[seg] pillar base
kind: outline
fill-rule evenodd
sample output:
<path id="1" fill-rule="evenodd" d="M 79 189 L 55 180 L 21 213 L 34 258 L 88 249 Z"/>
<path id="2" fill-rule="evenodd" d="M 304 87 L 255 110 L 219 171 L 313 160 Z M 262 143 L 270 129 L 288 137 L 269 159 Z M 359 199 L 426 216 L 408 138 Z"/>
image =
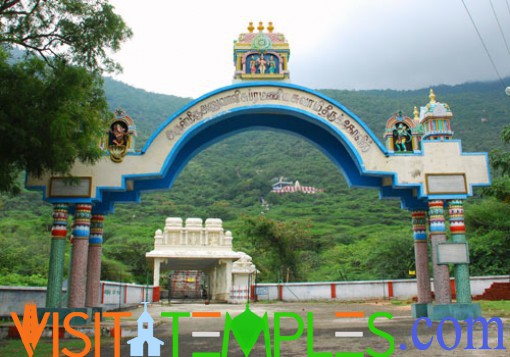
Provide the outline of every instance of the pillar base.
<path id="1" fill-rule="evenodd" d="M 412 317 L 414 318 L 427 317 L 428 315 L 428 305 L 430 304 L 424 303 L 415 303 L 417 304 L 412 304 Z"/>
<path id="2" fill-rule="evenodd" d="M 38 321 L 40 321 L 45 313 L 50 313 L 47 323 L 47 326 L 51 326 L 53 318 L 53 313 L 58 313 L 59 325 L 62 326 L 67 315 L 76 312 L 85 313 L 88 318 L 84 319 L 80 317 L 73 317 L 70 322 L 70 325 L 85 325 L 93 323 L 96 312 L 100 313 L 100 318 L 102 321 L 102 307 L 95 307 L 93 308 L 37 308 L 37 313 Z"/>
<path id="3" fill-rule="evenodd" d="M 159 302 L 161 298 L 161 293 L 160 286 L 153 286 L 153 299 L 152 297 L 153 302 Z"/>
<path id="4" fill-rule="evenodd" d="M 212 296 L 212 300 L 216 302 L 228 302 L 229 298 L 230 297 L 228 293 L 217 293 L 219 294 L 215 294 Z"/>
<path id="5" fill-rule="evenodd" d="M 427 314 L 430 319 L 434 321 L 438 321 L 448 317 L 454 318 L 460 321 L 462 321 L 468 318 L 476 318 L 482 316 L 480 303 L 473 303 L 465 304 L 453 303 L 451 304 L 428 304 L 427 309 Z"/>

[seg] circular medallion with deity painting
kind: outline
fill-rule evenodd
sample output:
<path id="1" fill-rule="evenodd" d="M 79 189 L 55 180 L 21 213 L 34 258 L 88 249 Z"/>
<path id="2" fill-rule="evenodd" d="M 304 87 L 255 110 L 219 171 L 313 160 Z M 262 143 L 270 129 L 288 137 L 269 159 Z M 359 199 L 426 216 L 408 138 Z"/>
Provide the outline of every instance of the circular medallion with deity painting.
<path id="1" fill-rule="evenodd" d="M 251 44 L 253 49 L 261 50 L 265 50 L 270 48 L 272 47 L 272 43 L 270 38 L 266 35 L 262 33 L 258 33 L 253 39 Z"/>

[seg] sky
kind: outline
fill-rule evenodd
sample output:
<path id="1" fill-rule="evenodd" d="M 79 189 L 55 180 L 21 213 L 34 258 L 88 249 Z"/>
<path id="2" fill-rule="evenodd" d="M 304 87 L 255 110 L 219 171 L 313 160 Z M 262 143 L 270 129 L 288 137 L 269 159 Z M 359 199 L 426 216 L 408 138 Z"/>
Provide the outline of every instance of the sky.
<path id="1" fill-rule="evenodd" d="M 122 65 L 123 72 L 112 77 L 132 86 L 151 92 L 196 98 L 218 88 L 232 84 L 234 70 L 233 57 L 233 41 L 246 31 L 250 20 L 255 24 L 273 22 L 274 32 L 283 33 L 288 41 L 291 53 L 289 63 L 291 83 L 314 89 L 390 89 L 401 90 L 427 88 L 443 84 L 452 85 L 475 81 L 496 80 L 510 75 L 510 0 L 314 0 L 310 1 L 280 0 L 259 2 L 232 0 L 188 0 L 181 1 L 159 0 L 109 0 L 135 34 L 112 56 Z M 510 84 L 502 82 L 502 90 Z"/>

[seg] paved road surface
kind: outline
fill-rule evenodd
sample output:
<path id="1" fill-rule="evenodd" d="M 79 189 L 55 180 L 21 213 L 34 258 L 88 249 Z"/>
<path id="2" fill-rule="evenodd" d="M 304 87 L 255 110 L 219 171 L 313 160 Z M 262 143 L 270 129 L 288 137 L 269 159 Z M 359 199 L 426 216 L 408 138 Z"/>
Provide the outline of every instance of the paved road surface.
<path id="1" fill-rule="evenodd" d="M 426 351 L 416 348 L 411 337 L 411 331 L 415 322 L 411 317 L 410 306 L 395 306 L 388 302 L 368 303 L 340 303 L 334 302 L 322 303 L 312 302 L 310 303 L 292 303 L 252 304 L 249 309 L 258 316 L 268 314 L 271 339 L 273 343 L 274 335 L 275 313 L 289 312 L 298 314 L 293 317 L 283 317 L 279 319 L 280 323 L 279 334 L 283 336 L 291 336 L 295 334 L 298 327 L 297 319 L 301 320 L 305 331 L 296 340 L 280 342 L 280 357 L 296 356 L 330 357 L 340 352 L 360 352 L 360 356 L 463 356 L 489 356 L 493 357 L 510 356 L 510 351 L 494 350 L 498 345 L 498 330 L 495 324 L 490 325 L 488 334 L 490 350 L 479 350 L 482 344 L 483 332 L 479 325 L 473 329 L 473 343 L 476 350 L 465 350 L 468 331 L 464 322 L 459 324 L 460 328 L 457 332 L 452 322 L 441 323 L 435 322 L 430 328 L 423 322 L 419 323 L 418 334 L 421 343 L 427 343 L 433 337 L 431 345 Z M 203 317 L 179 318 L 178 357 L 192 357 L 194 352 L 221 352 L 225 319 L 227 311 L 233 318 L 244 312 L 245 306 L 217 304 L 208 305 L 200 304 L 182 304 L 160 305 L 154 304 L 147 309 L 155 321 L 154 336 L 164 342 L 160 356 L 165 357 L 177 357 L 172 352 L 172 318 L 161 318 L 161 312 L 219 312 L 221 317 Z M 265 356 L 264 341 L 262 334 L 248 356 Z M 231 333 L 228 356 L 245 356 Z M 504 319 L 503 343 L 506 348 L 510 348 L 510 319 Z M 131 337 L 121 338 L 120 357 L 130 356 L 130 346 L 126 343 Z M 114 346 L 110 344 L 101 347 L 101 357 L 114 357 Z M 382 316 L 376 318 L 371 332 L 368 326 L 370 317 L 379 312 L 391 313 L 392 319 Z M 363 312 L 364 317 L 337 317 L 336 312 Z M 219 333 L 219 337 L 193 337 L 193 332 L 210 333 Z M 459 339 L 457 349 L 445 350 L 438 342 L 439 338 L 446 348 L 456 345 L 456 338 Z M 142 313 L 143 307 L 132 311 L 134 321 Z M 390 350 L 389 334 L 394 338 L 394 352 Z M 324 352 L 324 354 L 307 353 L 307 346 L 312 345 L 315 353 Z M 441 325 L 442 333 L 437 334 L 437 330 Z M 336 334 L 345 335 L 349 337 L 336 337 Z M 375 351 L 368 355 L 367 348 Z M 133 327 L 131 333 L 137 336 Z M 348 355 L 337 354 L 339 357 Z M 308 334 L 313 330 L 313 336 Z"/>

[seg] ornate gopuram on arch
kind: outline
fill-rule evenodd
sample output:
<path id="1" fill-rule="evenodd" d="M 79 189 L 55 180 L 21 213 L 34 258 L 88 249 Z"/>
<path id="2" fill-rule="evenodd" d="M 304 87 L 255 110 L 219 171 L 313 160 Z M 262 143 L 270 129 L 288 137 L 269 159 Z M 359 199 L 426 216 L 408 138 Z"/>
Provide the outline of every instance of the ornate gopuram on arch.
<path id="1" fill-rule="evenodd" d="M 63 245 L 66 229 L 63 218 L 70 208 L 74 215 L 71 282 L 69 307 L 98 307 L 99 278 L 103 217 L 113 211 L 116 202 L 140 202 L 142 192 L 168 189 L 189 160 L 202 150 L 214 143 L 244 130 L 257 129 L 280 130 L 306 139 L 322 151 L 344 175 L 351 186 L 379 189 L 380 199 L 400 199 L 403 209 L 411 211 L 415 245 L 418 303 L 413 305 L 413 315 L 439 319 L 446 316 L 461 318 L 481 315 L 479 304 L 472 304 L 469 282 L 468 257 L 463 216 L 463 200 L 472 195 L 474 187 L 491 185 L 487 153 L 464 153 L 460 141 L 454 139 L 450 124 L 452 112 L 448 105 L 436 101 L 432 90 L 428 103 L 415 112 L 414 120 L 402 115 L 390 118 L 391 139 L 384 146 L 361 119 L 340 103 L 314 90 L 289 83 L 287 77 L 275 74 L 274 81 L 266 71 L 259 80 L 256 72 L 244 81 L 239 73 L 235 84 L 210 92 L 191 102 L 164 122 L 139 152 L 126 151 L 124 157 L 112 159 L 107 148 L 103 158 L 92 166 L 77 162 L 71 172 L 74 179 L 71 185 L 65 178 L 49 176 L 27 178 L 27 187 L 41 190 L 46 201 L 55 205 L 55 217 L 47 305 L 53 307 L 61 290 Z M 245 53 L 277 53 L 285 62 L 282 68 L 286 69 L 289 52 L 283 36 L 263 32 L 264 26 L 259 26 L 258 39 L 252 31 L 242 35 L 242 39 L 250 38 L 252 42 L 237 41 L 234 46 L 234 62 L 237 73 L 243 69 Z M 427 241 L 431 241 L 435 301 L 432 302 Z M 449 264 L 454 264 L 457 303 L 452 303 Z M 398 139 L 400 150 L 394 145 Z M 413 145 L 405 146 L 408 139 Z"/>

